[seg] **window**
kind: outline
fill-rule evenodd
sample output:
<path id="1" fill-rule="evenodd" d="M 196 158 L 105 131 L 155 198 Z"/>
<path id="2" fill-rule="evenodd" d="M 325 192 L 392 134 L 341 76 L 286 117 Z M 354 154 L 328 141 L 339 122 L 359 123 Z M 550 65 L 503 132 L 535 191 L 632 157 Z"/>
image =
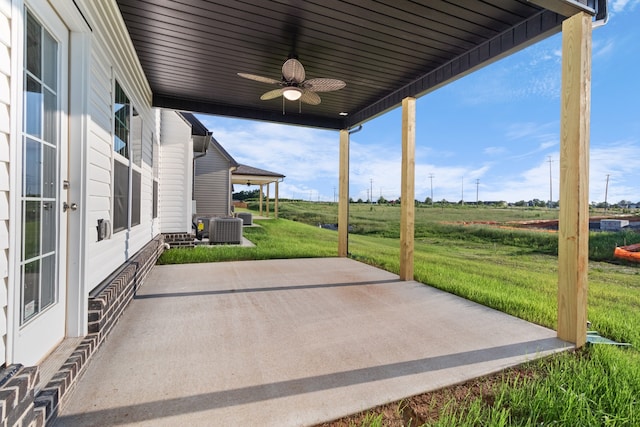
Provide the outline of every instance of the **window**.
<path id="1" fill-rule="evenodd" d="M 114 176 L 113 215 L 113 233 L 124 230 L 131 226 L 140 225 L 141 197 L 141 172 L 133 167 L 137 160 L 139 165 L 141 157 L 142 133 L 142 119 L 131 105 L 132 104 L 117 80 L 115 84 L 114 109 L 114 150 L 115 154 L 113 172 Z"/>
<path id="2" fill-rule="evenodd" d="M 159 165 L 159 161 L 158 157 L 159 153 L 159 149 L 156 146 L 156 141 L 153 133 L 151 136 L 151 164 L 153 172 L 153 189 L 152 212 L 152 218 L 158 218 L 158 187 Z"/>
<path id="3" fill-rule="evenodd" d="M 114 232 L 122 231 L 128 227 L 128 212 L 129 206 L 128 201 L 129 197 L 128 194 L 129 168 L 124 164 L 116 160 L 114 163 L 114 204 L 113 227 Z"/>
<path id="4" fill-rule="evenodd" d="M 153 208 L 152 206 L 153 211 L 152 215 L 153 219 L 158 217 L 158 181 L 154 178 L 153 185 Z"/>
<path id="5" fill-rule="evenodd" d="M 130 102 L 120 85 L 116 82 L 115 90 L 114 111 L 114 121 L 115 125 L 114 134 L 114 151 L 129 160 L 129 144 L 130 122 Z"/>
<path id="6" fill-rule="evenodd" d="M 132 173 L 132 177 L 131 216 L 131 226 L 139 225 L 141 222 L 141 173 L 133 169 Z"/>
<path id="7" fill-rule="evenodd" d="M 135 108 L 133 107 L 132 112 L 130 134 L 130 157 L 133 163 L 138 166 L 141 166 L 142 158 L 142 134 L 143 130 L 142 123 L 142 118 L 139 114 Z"/>

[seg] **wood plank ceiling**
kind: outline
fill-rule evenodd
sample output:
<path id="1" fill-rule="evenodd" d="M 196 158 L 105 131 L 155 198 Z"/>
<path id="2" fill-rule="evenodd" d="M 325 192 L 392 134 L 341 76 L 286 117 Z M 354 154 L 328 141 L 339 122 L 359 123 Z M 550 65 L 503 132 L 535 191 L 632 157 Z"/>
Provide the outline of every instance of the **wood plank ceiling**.
<path id="1" fill-rule="evenodd" d="M 210 0 L 117 0 L 120 9 L 153 92 L 155 106 L 191 111 L 335 129 L 350 128 L 394 108 L 407 96 L 420 96 L 460 76 L 560 31 L 563 9 L 548 10 L 535 4 L 554 2 L 565 7 L 568 0 L 425 0 L 421 1 L 401 0 Z M 261 94 L 278 87 L 238 77 L 238 71 L 280 79 L 282 63 L 291 55 L 296 55 L 305 68 L 307 79 L 324 77 L 344 80 L 347 86 L 339 91 L 318 93 L 323 101 L 316 106 L 287 101 L 284 105 L 281 97 L 266 101 L 259 100 Z"/>

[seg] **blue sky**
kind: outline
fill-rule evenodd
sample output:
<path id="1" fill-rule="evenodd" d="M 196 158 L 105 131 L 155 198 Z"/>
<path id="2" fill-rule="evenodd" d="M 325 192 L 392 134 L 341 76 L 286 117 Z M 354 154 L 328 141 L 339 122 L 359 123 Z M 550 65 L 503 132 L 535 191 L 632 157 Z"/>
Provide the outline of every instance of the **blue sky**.
<path id="1" fill-rule="evenodd" d="M 549 200 L 551 180 L 553 200 L 558 200 L 561 61 L 561 35 L 559 34 L 418 99 L 416 127 L 416 199 L 423 200 L 431 194 L 431 181 L 428 175 L 433 174 L 433 196 L 435 200 L 459 201 L 464 193 L 464 201 L 475 201 L 477 188 L 479 200 L 503 200 L 511 202 L 534 199 Z M 624 200 L 640 202 L 640 21 L 640 0 L 609 0 L 611 15 L 608 24 L 593 31 L 590 179 L 590 202 L 604 202 L 607 175 L 609 175 L 608 203 Z M 338 184 L 339 132 L 198 114 L 198 118 L 212 131 L 215 138 L 238 162 L 287 175 L 280 187 L 280 197 L 309 200 L 333 201 Z M 351 135 L 350 197 L 366 199 L 372 186 L 374 198 L 396 199 L 400 194 L 401 136 L 401 112 L 399 108 L 364 124 L 362 131 Z"/>

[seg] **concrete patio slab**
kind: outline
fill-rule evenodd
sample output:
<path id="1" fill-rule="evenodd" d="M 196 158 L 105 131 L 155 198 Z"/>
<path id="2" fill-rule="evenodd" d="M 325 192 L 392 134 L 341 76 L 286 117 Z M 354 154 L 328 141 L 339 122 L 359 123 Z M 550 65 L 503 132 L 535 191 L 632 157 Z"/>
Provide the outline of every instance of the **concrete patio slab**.
<path id="1" fill-rule="evenodd" d="M 399 281 L 397 275 L 345 258 L 253 261 L 156 267 L 87 369 L 59 414 L 57 426 L 103 426 L 126 425 L 161 426 L 222 426 L 237 425 L 292 426 L 313 425 L 391 401 L 478 377 L 570 347 L 552 331 L 418 283 Z"/>

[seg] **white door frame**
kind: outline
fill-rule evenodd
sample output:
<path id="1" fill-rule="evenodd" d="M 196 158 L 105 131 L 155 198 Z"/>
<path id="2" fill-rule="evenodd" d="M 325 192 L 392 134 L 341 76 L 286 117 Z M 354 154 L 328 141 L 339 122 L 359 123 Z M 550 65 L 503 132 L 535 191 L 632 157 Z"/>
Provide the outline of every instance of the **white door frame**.
<path id="1" fill-rule="evenodd" d="M 79 209 L 68 216 L 67 296 L 67 312 L 66 333 L 68 337 L 77 337 L 86 335 L 88 331 L 88 293 L 85 267 L 86 261 L 86 241 L 89 228 L 88 220 L 87 171 L 86 173 L 88 139 L 90 122 L 89 105 L 91 46 L 92 30 L 76 5 L 68 0 L 49 0 L 69 29 L 69 56 L 74 59 L 69 63 L 69 114 L 74 119 L 69 121 L 69 179 L 68 203 L 77 203 Z"/>

